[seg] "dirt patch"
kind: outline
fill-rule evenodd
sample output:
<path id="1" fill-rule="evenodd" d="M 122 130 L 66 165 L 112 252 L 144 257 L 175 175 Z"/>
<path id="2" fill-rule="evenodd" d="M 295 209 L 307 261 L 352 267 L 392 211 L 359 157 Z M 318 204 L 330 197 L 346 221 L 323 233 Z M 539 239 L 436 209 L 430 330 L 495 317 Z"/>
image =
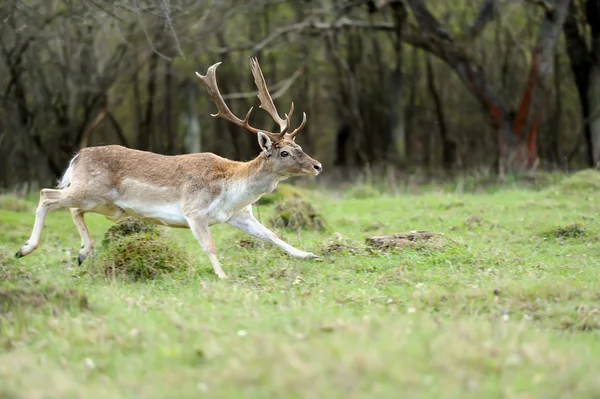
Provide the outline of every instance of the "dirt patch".
<path id="1" fill-rule="evenodd" d="M 478 227 L 479 227 L 485 223 L 485 221 L 481 216 L 475 215 L 471 215 L 465 220 L 463 224 L 464 228 L 469 229 L 467 230 L 472 230 Z"/>
<path id="2" fill-rule="evenodd" d="M 118 277 L 130 281 L 137 281 L 153 279 L 166 275 L 173 275 L 183 272 L 188 272 L 192 270 L 192 263 L 187 254 L 180 245 L 167 237 L 162 231 L 152 224 L 131 218 L 127 218 L 113 226 L 106 232 L 99 254 L 99 263 L 104 276 L 112 278 Z"/>
<path id="3" fill-rule="evenodd" d="M 68 309 L 74 309 L 84 310 L 89 309 L 89 304 L 87 296 L 83 293 L 74 289 L 65 289 L 50 285 L 48 286 L 6 286 L 0 287 L 0 315 L 9 313 L 18 310 L 32 309 L 46 307 L 50 307 L 55 310 Z"/>
<path id="4" fill-rule="evenodd" d="M 24 270 L 23 268 L 13 264 L 11 265 L 5 265 L 0 259 L 0 282 L 5 283 L 7 282 L 12 283 L 16 283 L 29 282 L 35 284 L 39 283 L 40 280 L 35 277 L 30 273 Z"/>
<path id="5" fill-rule="evenodd" d="M 366 238 L 366 245 L 374 249 L 383 250 L 411 248 L 421 248 L 424 244 L 429 247 L 440 248 L 444 244 L 441 238 L 441 234 L 422 231 L 411 231 L 413 232 L 400 234 L 376 236 Z"/>
<path id="6" fill-rule="evenodd" d="M 259 249 L 263 249 L 265 248 L 267 243 L 263 240 L 250 236 L 248 236 L 248 237 L 240 239 L 237 243 L 237 244 L 240 248 L 253 249 L 251 250 Z"/>
<path id="7" fill-rule="evenodd" d="M 588 234 L 584 227 L 576 223 L 574 223 L 564 226 L 560 226 L 556 228 L 550 229 L 543 232 L 542 235 L 545 239 L 546 238 L 571 239 L 584 237 L 588 235 Z"/>
<path id="8" fill-rule="evenodd" d="M 332 239 L 327 240 L 321 247 L 319 250 L 319 253 L 324 256 L 335 254 L 346 254 L 355 255 L 360 254 L 365 252 L 366 248 L 364 245 L 344 237 L 339 233 L 335 233 Z"/>
<path id="9" fill-rule="evenodd" d="M 443 209 L 449 210 L 452 209 L 457 208 L 461 208 L 465 207 L 465 203 L 462 201 L 453 201 L 442 205 Z"/>
<path id="10" fill-rule="evenodd" d="M 317 212 L 315 208 L 308 202 L 299 198 L 283 201 L 276 203 L 273 211 L 273 215 L 270 219 L 270 224 L 276 228 L 281 227 L 289 230 L 296 231 L 303 229 L 320 231 L 326 229 L 326 223 L 321 214 Z"/>
<path id="11" fill-rule="evenodd" d="M 385 226 L 383 223 L 379 222 L 374 222 L 366 226 L 361 230 L 364 232 L 369 232 L 379 230 L 385 227 Z"/>
<path id="12" fill-rule="evenodd" d="M 472 314 L 475 310 L 478 315 L 486 315 L 504 320 L 510 320 L 530 322 L 561 331 L 600 331 L 600 309 L 595 305 L 600 298 L 598 294 L 589 292 L 588 288 L 574 289 L 557 286 L 541 291 L 522 292 L 519 286 L 496 289 L 490 291 L 478 290 L 469 290 L 465 292 L 425 295 L 420 297 L 420 304 L 412 304 L 420 311 L 425 311 L 454 317 Z"/>

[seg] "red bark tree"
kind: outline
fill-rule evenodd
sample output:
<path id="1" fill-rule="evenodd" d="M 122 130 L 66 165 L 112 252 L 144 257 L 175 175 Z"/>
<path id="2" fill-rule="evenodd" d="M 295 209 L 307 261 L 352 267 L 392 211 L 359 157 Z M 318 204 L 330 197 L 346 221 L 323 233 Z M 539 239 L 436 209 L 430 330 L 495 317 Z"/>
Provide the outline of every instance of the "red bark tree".
<path id="1" fill-rule="evenodd" d="M 540 100 L 546 91 L 547 80 L 553 72 L 556 43 L 568 13 L 569 0 L 557 0 L 545 2 L 544 14 L 541 19 L 537 41 L 532 51 L 533 54 L 525 87 L 521 99 L 519 107 L 515 110 L 511 108 L 506 100 L 500 96 L 498 91 L 488 79 L 484 70 L 466 51 L 466 43 L 453 35 L 431 14 L 423 0 L 406 0 L 419 26 L 419 34 L 405 36 L 406 41 L 435 55 L 450 66 L 480 103 L 490 122 L 498 134 L 500 169 L 501 173 L 521 173 L 535 169 L 537 162 L 536 138 L 541 117 Z M 483 5 L 472 24 L 464 29 L 463 38 L 472 38 L 483 30 L 488 22 L 493 20 L 497 4 L 495 0 L 485 0 Z"/>

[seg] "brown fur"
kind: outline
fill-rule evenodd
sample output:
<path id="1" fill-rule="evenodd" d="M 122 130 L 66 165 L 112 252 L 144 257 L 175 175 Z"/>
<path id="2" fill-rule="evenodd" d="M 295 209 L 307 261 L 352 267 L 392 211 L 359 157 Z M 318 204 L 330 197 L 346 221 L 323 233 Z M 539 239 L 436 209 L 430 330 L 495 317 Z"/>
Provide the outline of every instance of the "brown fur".
<path id="1" fill-rule="evenodd" d="M 227 223 L 250 234 L 275 244 L 291 255 L 302 258 L 315 257 L 310 253 L 301 251 L 284 242 L 253 217 L 251 205 L 264 194 L 273 190 L 279 181 L 298 175 L 318 175 L 322 169 L 321 164 L 310 157 L 294 142 L 294 138 L 304 126 L 306 119 L 304 115 L 302 124 L 290 134 L 286 133 L 293 107 L 285 121 L 278 117 L 270 96 L 261 95 L 261 103 L 280 124 L 283 133 L 278 134 L 260 131 L 234 116 L 225 105 L 216 85 L 216 64 L 209 68 L 208 78 L 200 76 L 220 110 L 220 115 L 256 134 L 262 149 L 261 154 L 249 162 L 232 161 L 210 153 L 204 153 L 170 156 L 131 149 L 116 145 L 84 148 L 74 157 L 59 184 L 59 189 L 42 189 L 32 233 L 28 241 L 17 253 L 16 257 L 27 256 L 38 247 L 46 214 L 54 209 L 69 208 L 82 240 L 79 263 L 83 262 L 91 252 L 93 243 L 83 217 L 86 212 L 102 214 L 112 221 L 126 215 L 169 226 L 189 228 L 207 254 L 217 275 L 226 277 L 219 264 L 208 226 L 219 223 Z M 260 90 L 267 90 L 257 63 L 252 67 Z"/>

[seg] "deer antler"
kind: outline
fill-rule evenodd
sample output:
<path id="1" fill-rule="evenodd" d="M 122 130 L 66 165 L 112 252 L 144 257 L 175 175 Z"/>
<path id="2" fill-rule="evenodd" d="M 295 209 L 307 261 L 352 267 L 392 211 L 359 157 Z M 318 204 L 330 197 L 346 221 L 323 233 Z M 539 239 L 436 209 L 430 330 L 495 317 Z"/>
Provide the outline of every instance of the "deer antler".
<path id="1" fill-rule="evenodd" d="M 257 59 L 255 56 L 250 59 L 252 73 L 258 90 L 258 97 L 261 103 L 260 107 L 270 114 L 270 115 L 279 126 L 281 132 L 285 138 L 293 139 L 304 127 L 306 123 L 306 114 L 303 112 L 303 120 L 300 126 L 291 133 L 285 135 L 285 132 L 289 129 L 291 116 L 293 115 L 294 109 L 294 104 L 292 101 L 289 113 L 285 115 L 285 119 L 282 119 L 279 115 L 267 87 L 265 79 Z"/>
<path id="2" fill-rule="evenodd" d="M 205 85 L 209 94 L 217 107 L 218 111 L 216 114 L 211 114 L 211 116 L 221 118 L 229 121 L 239 126 L 252 133 L 257 134 L 259 131 L 264 133 L 274 141 L 280 141 L 283 137 L 287 130 L 286 126 L 280 134 L 266 131 L 252 127 L 249 123 L 249 118 L 253 108 L 250 108 L 244 120 L 242 120 L 233 114 L 226 104 L 219 90 L 216 79 L 216 69 L 222 63 L 219 62 L 209 67 L 206 75 L 204 76 L 197 72 L 195 73 Z"/>
<path id="3" fill-rule="evenodd" d="M 294 111 L 294 104 L 292 101 L 290 110 L 288 114 L 286 114 L 286 119 L 282 119 L 279 115 L 275 105 L 269 92 L 260 66 L 256 57 L 252 57 L 250 60 L 252 74 L 253 74 L 255 83 L 259 92 L 257 96 L 259 98 L 261 103 L 260 108 L 264 109 L 274 120 L 279 126 L 281 131 L 290 126 L 289 125 L 289 121 Z"/>
<path id="4" fill-rule="evenodd" d="M 250 109 L 243 120 L 234 115 L 225 102 L 219 90 L 216 79 L 216 69 L 221 63 L 220 61 L 209 68 L 205 77 L 196 71 L 196 74 L 205 85 L 218 110 L 217 114 L 210 114 L 214 117 L 219 117 L 229 121 L 239 126 L 252 133 L 257 134 L 259 131 L 264 133 L 274 141 L 280 141 L 285 138 L 293 140 L 298 133 L 303 129 L 306 123 L 306 114 L 303 112 L 303 120 L 299 127 L 289 134 L 287 132 L 290 125 L 290 119 L 294 111 L 294 104 L 292 101 L 289 113 L 285 115 L 285 120 L 280 117 L 269 92 L 261 69 L 257 59 L 251 57 L 251 68 L 258 91 L 258 97 L 261 103 L 260 108 L 264 109 L 273 118 L 280 128 L 280 133 L 270 132 L 255 128 L 249 125 L 249 118 L 253 108 Z"/>

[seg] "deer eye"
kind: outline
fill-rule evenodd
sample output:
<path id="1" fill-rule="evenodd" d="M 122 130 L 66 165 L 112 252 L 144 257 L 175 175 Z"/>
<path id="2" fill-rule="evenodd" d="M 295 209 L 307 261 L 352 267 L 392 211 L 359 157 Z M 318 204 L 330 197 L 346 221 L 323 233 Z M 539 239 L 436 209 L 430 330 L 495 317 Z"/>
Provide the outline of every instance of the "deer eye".
<path id="1" fill-rule="evenodd" d="M 290 154 L 286 151 L 283 151 L 280 153 L 281 157 L 286 157 Z"/>

